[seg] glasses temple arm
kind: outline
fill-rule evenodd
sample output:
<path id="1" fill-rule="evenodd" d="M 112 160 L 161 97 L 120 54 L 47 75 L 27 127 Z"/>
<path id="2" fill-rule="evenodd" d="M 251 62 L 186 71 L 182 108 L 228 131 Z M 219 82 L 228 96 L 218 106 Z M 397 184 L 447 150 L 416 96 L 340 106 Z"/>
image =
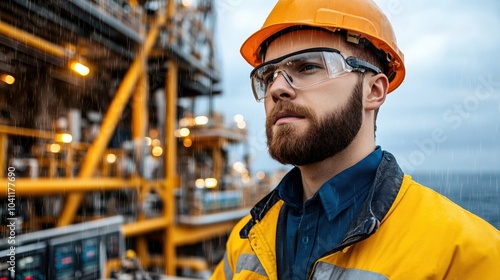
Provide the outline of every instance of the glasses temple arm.
<path id="1" fill-rule="evenodd" d="M 383 72 L 377 67 L 372 64 L 352 56 L 347 58 L 346 59 L 347 64 L 351 66 L 354 69 L 352 70 L 364 72 L 365 70 L 369 70 L 374 72 L 377 74 L 379 74 Z"/>

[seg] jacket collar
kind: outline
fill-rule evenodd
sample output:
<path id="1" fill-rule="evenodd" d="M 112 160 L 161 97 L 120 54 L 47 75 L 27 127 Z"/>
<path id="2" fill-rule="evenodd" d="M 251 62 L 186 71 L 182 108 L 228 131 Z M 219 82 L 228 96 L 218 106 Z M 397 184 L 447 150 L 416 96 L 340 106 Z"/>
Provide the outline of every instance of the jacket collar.
<path id="1" fill-rule="evenodd" d="M 370 193 L 360 212 L 354 220 L 340 245 L 335 250 L 341 249 L 368 237 L 378 229 L 382 220 L 392 205 L 399 191 L 403 178 L 404 174 L 393 155 L 388 152 L 384 151 L 381 162 L 377 169 L 373 185 L 370 190 Z M 280 199 L 277 189 L 274 189 L 254 206 L 250 212 L 252 218 L 243 228 L 240 232 L 240 238 L 247 238 L 251 229 L 257 222 L 262 220 L 266 214 Z"/>
<path id="2" fill-rule="evenodd" d="M 351 224 L 341 244 L 334 249 L 336 251 L 367 238 L 378 230 L 381 222 L 393 204 L 400 189 L 404 174 L 393 155 L 388 152 L 384 151 L 382 160 L 377 170 L 374 182 L 367 200 L 364 204 L 359 213 Z"/>
<path id="3" fill-rule="evenodd" d="M 281 199 L 278 194 L 278 190 L 276 188 L 272 191 L 262 199 L 251 209 L 250 213 L 252 218 L 243 228 L 240 232 L 240 238 L 248 238 L 249 233 L 251 229 L 257 222 L 262 220 L 267 212 Z"/>

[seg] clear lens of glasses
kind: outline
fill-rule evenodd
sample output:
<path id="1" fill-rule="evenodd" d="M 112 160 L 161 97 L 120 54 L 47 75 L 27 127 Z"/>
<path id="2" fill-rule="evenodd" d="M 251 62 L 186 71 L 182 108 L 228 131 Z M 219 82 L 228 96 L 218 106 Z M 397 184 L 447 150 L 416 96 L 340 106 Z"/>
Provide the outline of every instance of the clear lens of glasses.
<path id="1" fill-rule="evenodd" d="M 266 62 L 257 67 L 252 71 L 250 76 L 254 95 L 257 101 L 261 101 L 267 96 L 269 88 L 281 73 L 289 84 L 296 89 L 300 89 L 321 83 L 327 80 L 339 77 L 353 71 L 364 71 L 367 69 L 380 73 L 379 69 L 372 65 L 353 57 L 345 58 L 337 49 L 321 48 L 316 48 L 312 49 L 308 49 L 293 53 L 277 59 Z M 357 67 L 355 69 L 352 64 Z"/>

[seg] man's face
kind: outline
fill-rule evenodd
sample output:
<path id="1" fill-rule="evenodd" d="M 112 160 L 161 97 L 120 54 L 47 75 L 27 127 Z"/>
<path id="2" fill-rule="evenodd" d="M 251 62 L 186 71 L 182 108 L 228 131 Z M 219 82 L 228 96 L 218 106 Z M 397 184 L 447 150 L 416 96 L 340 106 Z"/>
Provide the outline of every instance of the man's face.
<path id="1" fill-rule="evenodd" d="M 300 90 L 291 87 L 281 74 L 269 88 L 270 96 L 265 99 L 266 117 L 266 133 L 270 155 L 275 159 L 283 164 L 304 165 L 320 161 L 335 155 L 345 149 L 355 138 L 362 124 L 363 110 L 363 80 L 358 73 L 351 73 L 346 76 L 330 80 L 323 83 Z M 274 59 L 299 50 L 315 47 L 328 47 L 335 48 L 345 53 L 350 54 L 348 49 L 339 36 L 325 32 L 309 30 L 303 30 L 287 34 L 275 40 L 269 47 L 266 53 L 266 61 Z"/>

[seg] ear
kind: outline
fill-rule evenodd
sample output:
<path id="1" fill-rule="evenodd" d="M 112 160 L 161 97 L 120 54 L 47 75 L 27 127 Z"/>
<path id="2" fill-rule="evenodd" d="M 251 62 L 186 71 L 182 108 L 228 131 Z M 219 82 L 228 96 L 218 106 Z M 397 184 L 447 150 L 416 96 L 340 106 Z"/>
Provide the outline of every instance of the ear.
<path id="1" fill-rule="evenodd" d="M 387 77 L 384 73 L 371 76 L 368 80 L 368 87 L 369 91 L 365 99 L 365 110 L 375 110 L 379 108 L 384 102 L 388 92 L 389 82 Z"/>

